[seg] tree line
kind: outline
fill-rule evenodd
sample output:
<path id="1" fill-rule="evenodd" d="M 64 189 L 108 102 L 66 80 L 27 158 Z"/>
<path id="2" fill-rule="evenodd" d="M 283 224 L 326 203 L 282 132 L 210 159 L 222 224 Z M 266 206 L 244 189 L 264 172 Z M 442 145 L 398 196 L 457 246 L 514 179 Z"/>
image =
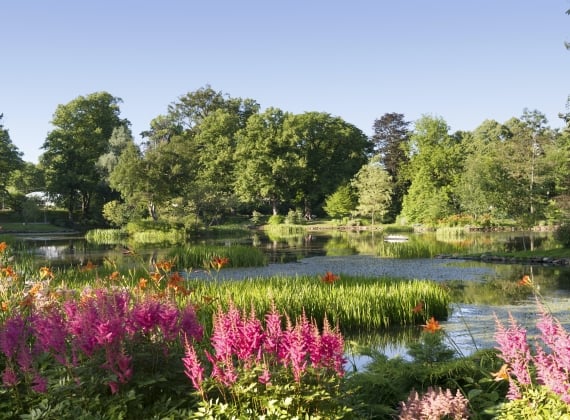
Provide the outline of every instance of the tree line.
<path id="1" fill-rule="evenodd" d="M 182 96 L 168 106 L 166 113 L 153 119 L 138 145 L 134 140 L 128 120 L 120 116 L 121 99 L 103 91 L 80 97 L 56 108 L 38 165 L 25 161 L 0 121 L 0 168 L 7 176 L 0 179 L 0 194 L 5 204 L 22 213 L 31 204 L 24 194 L 34 191 L 44 191 L 67 212 L 70 223 L 123 225 L 128 222 L 146 219 L 187 226 L 217 223 L 227 215 L 260 213 L 280 215 L 293 211 L 305 218 L 327 215 L 334 218 L 368 217 L 373 223 L 398 221 L 409 224 L 461 223 L 462 219 L 482 225 L 501 219 L 512 219 L 524 225 L 563 220 L 569 213 L 570 130 L 551 129 L 540 111 L 525 109 L 520 117 L 514 117 L 505 122 L 485 120 L 473 131 L 452 132 L 443 118 L 426 114 L 412 123 L 399 113 L 386 113 L 373 122 L 373 134 L 369 137 L 353 125 L 336 116 L 321 112 L 290 113 L 277 108 L 262 109 L 254 99 L 233 97 L 206 86 Z"/>

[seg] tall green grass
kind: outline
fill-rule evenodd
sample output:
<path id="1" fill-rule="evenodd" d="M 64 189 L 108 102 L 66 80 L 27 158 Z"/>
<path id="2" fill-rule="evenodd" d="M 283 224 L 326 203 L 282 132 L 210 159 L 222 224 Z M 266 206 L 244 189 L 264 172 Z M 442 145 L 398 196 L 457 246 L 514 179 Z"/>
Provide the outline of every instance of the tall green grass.
<path id="1" fill-rule="evenodd" d="M 128 235 L 123 230 L 119 229 L 93 229 L 86 232 L 85 237 L 86 241 L 97 244 L 121 244 Z"/>
<path id="2" fill-rule="evenodd" d="M 267 265 L 267 257 L 260 249 L 241 245 L 224 246 L 204 245 L 186 245 L 173 248 L 168 254 L 169 259 L 175 259 L 177 267 L 194 268 L 202 268 L 208 265 L 213 258 L 217 257 L 228 258 L 229 261 L 226 267 L 234 267 L 232 268 L 263 266 Z"/>
<path id="3" fill-rule="evenodd" d="M 377 251 L 378 255 L 388 258 L 399 258 L 403 259 L 418 258 L 432 258 L 438 255 L 447 254 L 455 254 L 465 252 L 465 249 L 459 245 L 438 241 L 423 241 L 420 239 L 416 240 L 413 236 L 407 242 L 379 242 Z"/>
<path id="4" fill-rule="evenodd" d="M 292 277 L 275 276 L 268 278 L 252 278 L 240 281 L 231 281 L 217 282 L 200 280 L 191 285 L 197 297 L 204 296 L 215 297 L 224 307 L 230 300 L 245 311 L 253 307 L 259 315 L 270 311 L 272 303 L 281 311 L 294 318 L 304 312 L 310 317 L 321 320 L 325 317 L 333 324 L 338 323 L 343 333 L 349 333 L 385 330 L 392 327 L 413 325 L 426 322 L 426 316 L 433 316 L 439 320 L 445 320 L 448 315 L 450 296 L 447 291 L 435 282 L 420 280 L 375 279 L 362 277 L 345 276 L 333 284 L 324 284 L 318 276 L 298 276 Z M 416 314 L 413 309 L 421 301 L 425 302 L 425 312 Z"/>

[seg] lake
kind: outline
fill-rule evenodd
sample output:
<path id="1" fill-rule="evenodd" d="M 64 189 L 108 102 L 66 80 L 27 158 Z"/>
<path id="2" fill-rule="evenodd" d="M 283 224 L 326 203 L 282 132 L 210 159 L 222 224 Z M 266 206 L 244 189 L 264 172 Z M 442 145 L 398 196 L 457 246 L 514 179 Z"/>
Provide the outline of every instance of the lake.
<path id="1" fill-rule="evenodd" d="M 473 284 L 500 282 L 517 282 L 524 275 L 532 275 L 543 297 L 555 315 L 566 325 L 570 306 L 570 267 L 561 266 L 509 264 L 434 258 L 438 255 L 512 251 L 532 248 L 539 249 L 553 247 L 553 237 L 547 233 L 523 233 L 517 232 L 456 234 L 446 236 L 435 234 L 406 234 L 404 238 L 388 242 L 379 232 L 312 232 L 299 235 L 271 236 L 255 231 L 244 237 L 202 238 L 194 240 L 189 244 L 247 245 L 261 249 L 268 256 L 269 266 L 243 269 L 222 269 L 219 279 L 236 279 L 253 276 L 321 274 L 328 270 L 338 274 L 429 279 L 437 281 L 461 281 Z M 529 296 L 515 301 L 481 287 L 465 287 L 461 303 L 454 303 L 449 319 L 441 322 L 450 340 L 468 355 L 478 348 L 493 347 L 494 314 L 504 321 L 511 312 L 532 332 L 536 318 L 536 304 Z M 120 257 L 124 248 L 132 244 L 94 244 L 77 235 L 46 236 L 42 235 L 21 235 L 22 239 L 39 265 L 70 266 Z M 391 338 L 376 346 L 389 355 L 405 355 L 405 343 L 416 331 L 396 331 Z M 141 255 L 157 258 L 165 255 L 172 245 L 146 245 L 136 248 Z M 199 272 L 188 275 L 200 276 Z"/>

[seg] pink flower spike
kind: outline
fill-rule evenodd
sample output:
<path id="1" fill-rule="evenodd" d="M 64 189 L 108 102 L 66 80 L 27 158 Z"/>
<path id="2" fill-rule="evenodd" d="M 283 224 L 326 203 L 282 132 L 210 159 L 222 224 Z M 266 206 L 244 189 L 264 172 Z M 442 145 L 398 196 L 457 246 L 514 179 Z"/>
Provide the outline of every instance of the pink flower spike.
<path id="1" fill-rule="evenodd" d="M 184 371 L 187 377 L 191 380 L 193 385 L 195 389 L 201 391 L 202 387 L 204 369 L 201 365 L 196 352 L 193 346 L 186 339 L 184 344 L 185 348 L 185 356 L 182 360 L 185 368 Z"/>

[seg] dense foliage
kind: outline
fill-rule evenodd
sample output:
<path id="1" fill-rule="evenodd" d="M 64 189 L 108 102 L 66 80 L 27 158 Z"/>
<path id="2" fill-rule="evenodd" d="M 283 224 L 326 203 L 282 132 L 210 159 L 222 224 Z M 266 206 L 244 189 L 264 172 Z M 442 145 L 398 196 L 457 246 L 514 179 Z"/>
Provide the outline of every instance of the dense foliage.
<path id="1" fill-rule="evenodd" d="M 368 221 L 431 225 L 444 224 L 452 218 L 472 225 L 487 226 L 509 220 L 524 226 L 561 223 L 570 215 L 570 130 L 551 130 L 544 115 L 536 110 L 524 110 L 522 115 L 503 122 L 488 120 L 472 131 L 451 133 L 444 117 L 425 115 L 411 123 L 402 114 L 388 113 L 375 120 L 370 138 L 350 123 L 324 112 L 305 112 L 297 115 L 271 106 L 262 111 L 256 100 L 232 97 L 206 86 L 182 96 L 168 106 L 166 114 L 155 117 L 142 134 L 144 143 L 136 144 L 130 131 L 128 120 L 120 118 L 120 99 L 103 91 L 80 97 L 57 108 L 52 122 L 55 128 L 47 136 L 39 165 L 23 164 L 5 129 L 1 128 L 1 143 L 6 150 L 1 156 L 0 162 L 9 176 L 0 187 L 11 194 L 8 204 L 24 218 L 33 219 L 34 214 L 25 202 L 24 194 L 33 190 L 49 192 L 51 200 L 65 206 L 71 220 L 85 224 L 104 222 L 119 228 L 132 221 L 149 220 L 187 228 L 214 225 L 231 215 L 278 215 L 299 214 L 307 220 L 326 215 L 339 220 L 360 217 L 359 223 Z"/>

